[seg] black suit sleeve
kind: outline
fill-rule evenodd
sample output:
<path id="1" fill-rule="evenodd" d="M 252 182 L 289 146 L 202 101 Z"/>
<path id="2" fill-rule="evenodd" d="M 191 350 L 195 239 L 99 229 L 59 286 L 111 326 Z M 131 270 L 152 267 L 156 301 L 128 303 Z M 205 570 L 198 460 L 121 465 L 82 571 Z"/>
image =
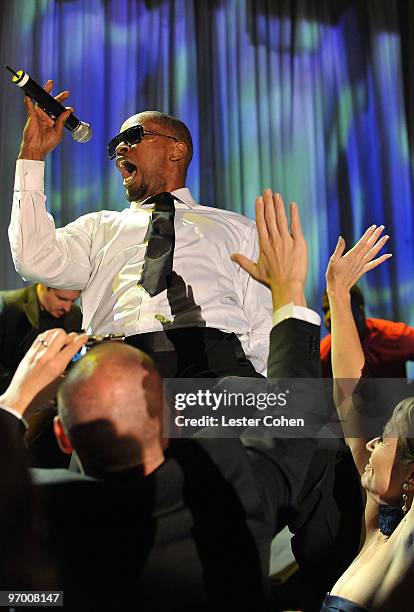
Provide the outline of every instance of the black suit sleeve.
<path id="1" fill-rule="evenodd" d="M 299 500 L 316 448 L 315 440 L 307 438 L 287 438 L 280 437 L 255 440 L 243 437 L 243 442 L 246 448 L 256 476 L 274 533 L 278 532 L 287 523 L 290 510 Z M 268 377 L 274 379 L 296 378 L 319 379 L 320 373 L 319 343 L 320 331 L 319 326 L 297 319 L 291 318 L 283 321 L 272 329 L 270 340 L 270 350 L 268 362 Z M 307 406 L 318 400 L 315 396 L 320 386 L 315 379 L 315 386 L 311 385 L 310 390 L 306 384 L 298 394 L 296 401 Z M 288 417 L 289 402 L 285 410 Z"/>
<path id="2" fill-rule="evenodd" d="M 268 378 L 315 378 L 320 377 L 320 354 L 319 350 L 320 334 L 320 327 L 308 322 L 293 318 L 289 318 L 281 322 L 272 329 L 270 337 L 270 346 L 268 362 Z"/>
<path id="3" fill-rule="evenodd" d="M 7 430 L 8 434 L 21 444 L 23 440 L 23 437 L 26 431 L 26 428 L 23 421 L 8 411 L 3 409 L 0 405 L 0 428 Z"/>

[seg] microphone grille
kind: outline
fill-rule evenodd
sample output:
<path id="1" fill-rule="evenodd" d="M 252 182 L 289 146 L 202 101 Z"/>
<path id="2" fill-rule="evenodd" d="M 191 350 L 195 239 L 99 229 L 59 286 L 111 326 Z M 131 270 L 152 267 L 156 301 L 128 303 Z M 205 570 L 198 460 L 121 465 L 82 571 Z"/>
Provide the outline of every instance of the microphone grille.
<path id="1" fill-rule="evenodd" d="M 90 125 L 84 122 L 80 122 L 79 126 L 72 133 L 73 139 L 78 142 L 83 143 L 88 142 L 92 136 L 92 129 Z"/>

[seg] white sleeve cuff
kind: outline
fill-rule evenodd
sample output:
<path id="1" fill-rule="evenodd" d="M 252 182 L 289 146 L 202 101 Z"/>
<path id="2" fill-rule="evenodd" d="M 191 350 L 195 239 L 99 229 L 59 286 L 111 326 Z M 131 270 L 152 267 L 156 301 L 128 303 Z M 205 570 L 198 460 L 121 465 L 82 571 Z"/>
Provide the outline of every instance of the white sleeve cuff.
<path id="1" fill-rule="evenodd" d="M 16 191 L 44 191 L 44 171 L 45 165 L 44 161 L 30 160 L 18 159 L 16 163 L 16 167 L 14 189 Z"/>
<path id="2" fill-rule="evenodd" d="M 8 406 L 0 405 L 0 409 L 10 413 L 20 420 L 24 425 L 26 429 L 28 428 L 28 424 L 25 418 L 19 413 L 13 409 L 6 407 Z"/>
<path id="3" fill-rule="evenodd" d="M 321 318 L 319 314 L 312 310 L 308 308 L 301 306 L 296 305 L 292 302 L 273 311 L 273 326 L 275 326 L 284 320 L 290 318 L 294 318 L 314 324 L 320 326 L 321 324 Z"/>

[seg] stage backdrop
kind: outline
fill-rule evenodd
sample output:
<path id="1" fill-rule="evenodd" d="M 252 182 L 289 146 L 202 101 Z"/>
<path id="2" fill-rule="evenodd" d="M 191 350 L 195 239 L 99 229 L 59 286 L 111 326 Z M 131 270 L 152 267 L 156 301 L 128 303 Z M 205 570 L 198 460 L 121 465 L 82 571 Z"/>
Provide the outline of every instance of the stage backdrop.
<path id="1" fill-rule="evenodd" d="M 105 146 L 127 116 L 148 108 L 176 115 L 188 124 L 196 144 L 188 182 L 199 202 L 240 212 L 254 218 L 254 197 L 268 186 L 299 203 L 303 225 L 310 248 L 309 303 L 318 306 L 324 286 L 324 269 L 340 232 L 350 244 L 370 223 L 386 224 L 394 257 L 362 283 L 371 315 L 414 322 L 414 253 L 412 199 L 412 125 L 410 113 L 413 107 L 412 3 L 383 0 L 368 1 L 298 0 L 1 0 L 1 63 L 24 69 L 38 82 L 54 79 L 56 93 L 67 88 L 77 116 L 93 125 L 94 137 L 88 144 L 76 144 L 67 133 L 63 144 L 47 158 L 46 186 L 48 205 L 59 226 L 85 213 L 105 208 L 120 209 L 126 206 L 120 176 L 106 156 Z M 24 123 L 22 94 L 10 81 L 10 75 L 2 68 L 0 95 L 0 174 L 2 190 L 0 288 L 13 288 L 22 284 L 12 265 L 7 237 L 15 162 Z"/>

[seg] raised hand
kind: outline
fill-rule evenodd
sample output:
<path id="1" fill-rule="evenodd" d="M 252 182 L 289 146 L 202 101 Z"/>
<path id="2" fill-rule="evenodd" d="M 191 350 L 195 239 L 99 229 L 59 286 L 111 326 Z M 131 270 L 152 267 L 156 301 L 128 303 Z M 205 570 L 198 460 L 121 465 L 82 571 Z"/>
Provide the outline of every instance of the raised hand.
<path id="1" fill-rule="evenodd" d="M 24 102 L 27 113 L 27 119 L 23 133 L 23 137 L 20 149 L 19 159 L 43 160 L 47 154 L 55 148 L 60 143 L 63 138 L 64 128 L 64 123 L 73 111 L 72 107 L 59 116 L 56 120 L 51 119 L 41 108 L 34 104 L 30 98 L 25 95 Z M 62 104 L 69 96 L 69 91 L 65 91 L 54 97 Z M 44 88 L 46 92 L 50 93 L 54 83 L 48 79 Z"/>
<path id="2" fill-rule="evenodd" d="M 13 409 L 23 415 L 28 416 L 28 412 L 34 410 L 38 405 L 42 405 L 54 396 L 58 381 L 72 358 L 86 342 L 89 336 L 85 334 L 67 333 L 62 329 L 52 329 L 41 333 L 35 340 L 18 367 L 8 388 L 0 398 L 0 404 Z M 45 396 L 52 390 L 50 398 Z"/>
<path id="3" fill-rule="evenodd" d="M 254 262 L 240 254 L 233 254 L 231 259 L 237 263 L 255 279 L 271 288 L 274 307 L 279 307 L 290 302 L 300 305 L 306 306 L 304 291 L 306 281 L 308 260 L 307 253 L 307 245 L 302 232 L 298 208 L 294 202 L 290 206 L 290 230 L 286 215 L 284 202 L 280 194 L 274 193 L 268 188 L 256 201 L 256 221 L 258 232 L 260 249 L 258 261 Z"/>
<path id="4" fill-rule="evenodd" d="M 348 292 L 353 285 L 367 272 L 375 268 L 392 256 L 392 254 L 388 253 L 376 258 L 377 254 L 389 239 L 388 235 L 380 237 L 384 229 L 384 226 L 371 225 L 357 243 L 344 256 L 345 246 L 345 241 L 340 235 L 335 250 L 329 261 L 326 272 L 326 280 L 328 293 L 341 291 Z"/>

